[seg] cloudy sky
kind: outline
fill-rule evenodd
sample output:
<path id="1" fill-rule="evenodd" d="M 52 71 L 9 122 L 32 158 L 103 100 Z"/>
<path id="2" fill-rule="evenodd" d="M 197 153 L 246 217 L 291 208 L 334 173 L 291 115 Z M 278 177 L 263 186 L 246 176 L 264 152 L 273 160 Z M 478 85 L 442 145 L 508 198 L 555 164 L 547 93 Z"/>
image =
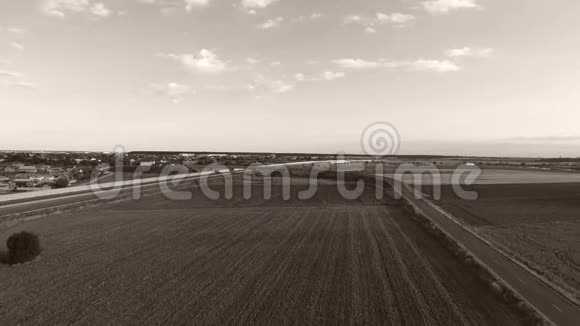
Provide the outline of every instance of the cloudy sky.
<path id="1" fill-rule="evenodd" d="M 397 128 L 401 138 L 400 153 L 496 155 L 580 156 L 580 37 L 580 1 L 561 0 L 159 0 L 0 0 L 0 108 L 1 112 L 0 149 L 87 150 L 110 150 L 118 143 L 130 150 L 209 150 L 220 151 L 361 152 L 359 137 L 366 126 L 376 121 L 388 121 Z"/>

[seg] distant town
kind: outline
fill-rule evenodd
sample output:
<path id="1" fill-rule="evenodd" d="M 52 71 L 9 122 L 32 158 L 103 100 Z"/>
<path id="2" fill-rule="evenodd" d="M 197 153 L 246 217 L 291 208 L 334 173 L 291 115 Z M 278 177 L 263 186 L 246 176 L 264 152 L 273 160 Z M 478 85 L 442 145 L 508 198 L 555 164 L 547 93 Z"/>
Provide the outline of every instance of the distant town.
<path id="1" fill-rule="evenodd" d="M 5 151 L 0 153 L 0 193 L 6 193 L 18 191 L 28 191 L 53 189 L 85 184 L 93 178 L 106 179 L 115 171 L 115 154 L 110 152 L 31 152 Z M 148 166 L 147 172 L 143 176 L 157 176 L 166 165 L 181 165 L 187 167 L 190 172 L 196 172 L 213 163 L 218 163 L 233 168 L 243 167 L 257 163 L 261 164 L 323 159 L 336 157 L 332 155 L 287 154 L 279 155 L 272 153 L 222 153 L 192 152 L 183 153 L 173 152 L 132 152 L 123 154 L 123 172 L 131 176 L 138 166 Z"/>
<path id="2" fill-rule="evenodd" d="M 0 151 L 0 194 L 21 191 L 45 190 L 86 184 L 92 179 L 113 180 L 112 176 L 115 171 L 115 153 L 107 152 L 44 152 Z M 271 164 L 306 161 L 336 159 L 338 155 L 297 153 L 237 153 L 203 152 L 129 152 L 123 154 L 122 172 L 131 178 L 138 166 L 148 167 L 142 177 L 158 176 L 163 168 L 170 165 L 179 165 L 187 167 L 189 172 L 199 172 L 208 165 L 217 163 L 233 169 L 246 167 L 252 164 Z M 421 156 L 398 156 L 389 158 L 390 163 L 395 164 L 410 162 L 417 164 L 456 165 L 469 162 L 482 166 L 511 166 L 520 168 L 541 169 L 555 171 L 580 171 L 580 158 L 557 158 L 543 159 L 455 157 L 437 156 Z M 369 156 L 352 154 L 341 155 L 350 159 L 369 159 Z"/>

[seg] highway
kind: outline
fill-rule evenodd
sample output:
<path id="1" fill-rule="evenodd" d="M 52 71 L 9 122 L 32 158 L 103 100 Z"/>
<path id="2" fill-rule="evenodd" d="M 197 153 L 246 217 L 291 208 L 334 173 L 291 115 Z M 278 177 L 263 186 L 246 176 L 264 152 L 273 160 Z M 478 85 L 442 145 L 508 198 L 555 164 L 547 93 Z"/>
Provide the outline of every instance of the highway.
<path id="1" fill-rule="evenodd" d="M 90 185 L 51 190 L 12 194 L 0 196 L 0 227 L 10 226 L 22 218 L 38 216 L 60 210 L 82 207 L 88 204 L 96 204 L 109 201 L 123 200 L 153 192 L 160 192 L 160 184 L 169 184 L 173 189 L 172 180 L 179 180 L 178 188 L 193 184 L 192 181 L 199 179 L 203 176 L 210 178 L 222 176 L 213 172 L 201 172 L 167 177 L 159 177 L 136 180 L 112 182 L 98 185 Z"/>
<path id="2" fill-rule="evenodd" d="M 223 173 L 217 173 L 213 170 L 193 173 L 183 174 L 175 176 L 165 176 L 133 180 L 119 181 L 93 185 L 87 185 L 58 189 L 9 194 L 0 196 L 0 227 L 12 225 L 17 220 L 27 216 L 43 215 L 63 209 L 79 207 L 87 203 L 95 203 L 123 198 L 129 198 L 139 193 L 160 192 L 160 183 L 169 184 L 174 180 L 179 180 L 179 187 L 183 187 L 204 176 L 211 178 L 223 176 Z M 252 169 L 274 169 L 285 166 L 293 166 L 300 165 L 304 166 L 325 163 L 329 164 L 343 162 L 333 160 L 321 161 L 297 162 L 256 166 Z M 231 174 L 243 173 L 246 171 L 238 171 Z"/>

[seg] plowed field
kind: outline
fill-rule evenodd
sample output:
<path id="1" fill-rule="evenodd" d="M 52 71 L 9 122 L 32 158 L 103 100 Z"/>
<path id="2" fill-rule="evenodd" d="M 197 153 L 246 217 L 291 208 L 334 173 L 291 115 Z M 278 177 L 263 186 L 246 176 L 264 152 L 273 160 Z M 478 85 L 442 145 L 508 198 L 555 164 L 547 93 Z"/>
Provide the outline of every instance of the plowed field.
<path id="1" fill-rule="evenodd" d="M 307 201 L 297 200 L 283 201 L 275 187 L 272 200 L 255 199 L 244 201 L 236 190 L 234 199 L 214 202 L 196 197 L 190 201 L 174 202 L 159 196 L 25 222 L 0 232 L 2 244 L 12 232 L 26 229 L 38 233 L 45 248 L 40 260 L 24 265 L 0 266 L 0 324 L 215 324 L 430 324 L 436 325 L 479 324 L 519 324 L 521 319 L 431 236 L 402 214 L 402 208 L 388 200 L 376 201 L 373 188 L 358 200 L 342 200 L 333 183 L 325 182 L 319 186 L 318 195 Z"/>

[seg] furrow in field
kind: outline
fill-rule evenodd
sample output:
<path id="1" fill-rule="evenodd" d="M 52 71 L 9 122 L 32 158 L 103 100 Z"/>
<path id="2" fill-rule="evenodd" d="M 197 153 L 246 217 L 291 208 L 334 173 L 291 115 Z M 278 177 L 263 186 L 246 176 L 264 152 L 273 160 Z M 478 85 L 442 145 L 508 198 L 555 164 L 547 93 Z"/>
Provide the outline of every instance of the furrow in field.
<path id="1" fill-rule="evenodd" d="M 383 225 L 381 216 L 368 209 L 365 214 L 378 235 L 376 239 L 381 245 L 382 243 L 383 253 L 387 253 L 388 261 L 395 262 L 397 274 L 402 279 L 404 283 L 399 285 L 407 287 L 412 295 L 412 299 L 416 308 L 420 313 L 419 318 L 425 325 L 431 325 L 434 319 L 434 313 L 431 306 L 428 303 L 424 295 L 423 291 L 419 289 L 412 276 L 413 270 L 408 267 L 399 250 L 395 242 L 389 233 Z M 382 242 L 386 239 L 386 243 Z"/>
<path id="2" fill-rule="evenodd" d="M 465 325 L 470 324 L 450 295 L 421 253 L 410 239 L 395 222 L 389 210 L 385 207 L 375 208 L 375 214 L 379 217 L 378 220 L 383 232 L 388 235 L 389 242 L 398 253 L 404 252 L 404 255 L 399 254 L 398 257 L 402 259 L 407 266 L 406 271 L 409 278 L 415 280 L 414 283 L 419 284 L 421 292 L 425 298 L 431 316 L 437 316 L 432 320 L 437 324 L 446 324 L 453 323 Z"/>
<path id="3" fill-rule="evenodd" d="M 184 303 L 182 308 L 171 317 L 167 322 L 173 323 L 179 320 L 187 320 L 193 317 L 198 323 L 218 323 L 219 318 L 231 317 L 231 314 L 224 315 L 224 311 L 235 311 L 232 309 L 238 305 L 232 303 L 237 300 L 243 292 L 248 279 L 261 274 L 265 263 L 275 251 L 269 250 L 276 241 L 275 235 L 283 233 L 287 229 L 294 227 L 296 222 L 293 217 L 297 212 L 278 218 L 273 217 L 255 229 L 246 233 L 240 247 L 242 251 L 238 253 L 232 252 L 221 260 L 223 265 L 218 264 L 212 268 L 218 273 L 210 286 L 206 287 L 195 297 L 189 297 Z M 272 230 L 272 235 L 265 234 L 265 230 Z"/>
<path id="4" fill-rule="evenodd" d="M 232 267 L 243 262 L 243 253 L 245 248 L 242 244 L 247 233 L 254 229 L 259 229 L 269 219 L 278 219 L 269 211 L 259 217 L 253 216 L 251 220 L 247 221 L 243 218 L 229 217 L 235 223 L 230 223 L 227 227 L 216 229 L 212 228 L 207 232 L 215 235 L 216 239 L 205 239 L 205 245 L 201 247 L 197 255 L 192 256 L 187 259 L 188 263 L 183 266 L 173 275 L 167 281 L 162 287 L 158 288 L 158 292 L 165 298 L 157 311 L 149 309 L 142 318 L 146 320 L 154 317 L 161 321 L 170 321 L 178 312 L 183 310 L 183 306 L 194 298 L 199 305 L 196 312 L 191 310 L 189 314 L 195 317 L 195 313 L 201 314 L 204 310 L 204 305 L 208 295 L 212 291 L 220 291 L 216 287 L 231 271 Z M 187 287 L 187 291 L 182 290 Z"/>
<path id="5" fill-rule="evenodd" d="M 287 282 L 287 278 L 291 278 L 296 271 L 292 269 L 292 259 L 297 247 L 306 235 L 308 230 L 312 228 L 318 221 L 311 216 L 311 209 L 299 209 L 295 210 L 300 214 L 291 217 L 295 223 L 280 234 L 280 238 L 276 240 L 275 249 L 271 251 L 271 255 L 264 260 L 260 273 L 255 274 L 247 281 L 240 297 L 237 301 L 238 314 L 233 316 L 229 316 L 223 321 L 227 323 L 257 323 L 259 318 L 267 318 L 272 314 L 271 309 L 275 308 L 277 298 L 283 294 L 280 288 L 284 286 L 283 282 Z"/>
<path id="6" fill-rule="evenodd" d="M 204 247 L 201 240 L 196 240 L 206 227 L 220 225 L 226 226 L 230 222 L 230 218 L 213 215 L 203 216 L 204 223 L 198 228 L 195 223 L 191 223 L 193 218 L 197 219 L 201 217 L 197 216 L 176 221 L 174 230 L 170 230 L 170 240 L 161 239 L 151 246 L 145 244 L 135 251 L 129 254 L 133 262 L 128 264 L 121 260 L 115 274 L 125 275 L 133 280 L 134 287 L 123 287 L 123 278 L 116 277 L 108 280 L 108 282 L 119 284 L 118 290 L 111 294 L 116 302 L 124 302 L 131 300 L 131 296 L 138 298 L 133 305 L 120 305 L 116 310 L 116 316 L 122 316 L 124 321 L 128 322 L 136 319 L 136 311 L 143 310 L 150 312 L 160 305 L 164 304 L 164 300 L 158 296 L 158 291 L 170 281 L 181 274 L 176 271 L 180 271 L 183 264 L 179 262 L 181 257 L 188 257 L 188 261 L 195 263 L 195 257 L 200 255 L 199 251 Z M 173 272 L 162 271 L 168 266 L 175 266 L 169 269 Z M 109 318 L 121 319 L 113 315 Z"/>
<path id="7" fill-rule="evenodd" d="M 166 255 L 161 237 L 151 236 L 158 231 L 158 223 L 172 224 L 167 219 L 161 220 L 151 220 L 138 218 L 135 224 L 128 228 L 119 230 L 111 235 L 104 235 L 103 239 L 99 239 L 92 252 L 98 256 L 83 257 L 85 261 L 91 261 L 83 271 L 77 271 L 64 281 L 64 288 L 52 291 L 64 291 L 74 294 L 69 297 L 70 304 L 76 302 L 77 306 L 84 307 L 84 311 L 73 311 L 69 309 L 55 313 L 52 317 L 57 321 L 62 318 L 71 317 L 90 311 L 97 311 L 103 314 L 108 313 L 100 309 L 114 309 L 117 313 L 124 308 L 121 304 L 108 308 L 112 303 L 124 300 L 117 300 L 129 291 L 133 291 L 136 287 L 127 287 L 126 284 L 137 278 L 142 278 L 141 273 L 151 269 L 152 265 L 148 259 L 137 259 L 140 253 L 151 251 L 146 255 L 158 254 L 160 258 Z M 192 216 L 184 216 L 177 221 L 191 221 Z M 118 246 L 112 247 L 106 246 L 108 241 L 114 241 Z M 113 291 L 103 292 L 102 289 L 112 289 Z M 174 232 L 172 236 L 180 235 Z M 72 289 L 82 289 L 76 292 Z M 126 295 L 127 299 L 130 299 L 130 295 Z M 82 301 L 85 304 L 77 304 Z M 186 233 L 187 229 L 181 232 Z M 143 220 L 148 222 L 143 224 Z"/>
<path id="8" fill-rule="evenodd" d="M 383 289 L 383 295 L 386 295 L 387 291 L 394 293 L 395 299 L 394 306 L 395 304 L 401 316 L 401 323 L 407 323 L 413 320 L 424 320 L 423 311 L 417 305 L 418 301 L 415 294 L 401 273 L 401 268 L 398 262 L 388 244 L 381 233 L 377 234 L 376 230 L 373 226 L 373 218 L 369 218 L 367 212 L 363 211 L 361 215 L 363 222 L 363 227 L 366 234 L 365 242 L 369 245 L 371 251 L 370 262 L 366 262 L 371 265 L 374 273 L 373 277 L 378 278 Z"/>
<path id="9" fill-rule="evenodd" d="M 318 208 L 315 215 L 319 222 L 308 236 L 308 241 L 297 258 L 302 260 L 301 265 L 310 264 L 309 273 L 304 275 L 306 281 L 304 285 L 310 291 L 304 292 L 301 300 L 295 300 L 295 307 L 303 306 L 305 310 L 297 313 L 304 313 L 305 318 L 302 323 L 315 324 L 337 324 L 349 314 L 348 309 L 339 309 L 344 306 L 346 288 L 344 279 L 336 276 L 344 273 L 344 267 L 338 259 L 338 238 L 335 229 L 340 223 L 336 209 L 330 209 Z"/>
<path id="10" fill-rule="evenodd" d="M 380 258 L 371 245 L 372 238 L 369 238 L 366 228 L 367 224 L 364 218 L 360 208 L 354 208 L 346 207 L 345 209 L 348 215 L 352 243 L 350 244 L 351 266 L 354 273 L 351 276 L 353 280 L 353 292 L 360 295 L 360 304 L 355 307 L 369 324 L 378 323 L 389 321 L 389 323 L 394 325 L 403 323 L 405 317 L 397 302 L 395 294 L 396 289 L 393 287 L 392 276 L 387 270 L 385 270 Z"/>

